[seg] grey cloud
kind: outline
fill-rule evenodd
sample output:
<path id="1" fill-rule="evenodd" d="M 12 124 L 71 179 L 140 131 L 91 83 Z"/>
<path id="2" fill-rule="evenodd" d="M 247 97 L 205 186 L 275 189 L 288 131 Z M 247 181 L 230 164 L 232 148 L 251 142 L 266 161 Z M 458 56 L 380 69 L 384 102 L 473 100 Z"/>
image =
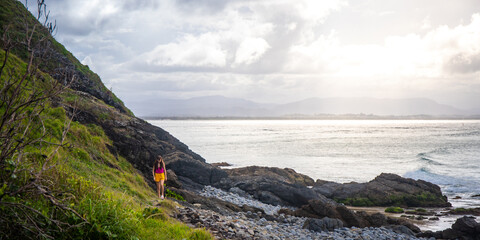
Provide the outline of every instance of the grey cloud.
<path id="1" fill-rule="evenodd" d="M 444 66 L 444 70 L 445 68 L 448 72 L 455 73 L 464 73 L 462 74 L 474 73 L 480 71 L 480 53 L 478 53 L 474 55 L 458 54 L 449 59 L 445 65 Z"/>
<path id="2" fill-rule="evenodd" d="M 212 14 L 217 13 L 225 9 L 225 7 L 235 1 L 215 0 L 177 0 L 173 1 L 176 3 L 177 8 L 183 11 L 191 13 L 193 12 L 198 13 L 203 13 Z"/>
<path id="3" fill-rule="evenodd" d="M 127 11 L 137 10 L 148 9 L 155 9 L 159 7 L 159 2 L 155 0 L 124 0 L 123 3 L 121 3 L 123 9 Z"/>

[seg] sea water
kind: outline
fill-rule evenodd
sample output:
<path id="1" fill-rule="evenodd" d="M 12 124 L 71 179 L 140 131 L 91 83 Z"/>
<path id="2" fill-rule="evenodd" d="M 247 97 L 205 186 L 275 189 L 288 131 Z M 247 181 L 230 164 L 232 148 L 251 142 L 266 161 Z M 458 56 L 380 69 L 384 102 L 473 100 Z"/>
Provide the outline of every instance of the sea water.
<path id="1" fill-rule="evenodd" d="M 152 124 L 161 127 L 186 144 L 195 152 L 205 158 L 208 163 L 226 162 L 238 167 L 255 165 L 272 167 L 289 168 L 313 178 L 338 182 L 366 182 L 372 180 L 381 173 L 393 173 L 409 178 L 425 180 L 439 185 L 450 200 L 458 196 L 462 198 L 451 201 L 455 207 L 480 207 L 480 197 L 473 196 L 480 194 L 480 120 L 474 120 L 151 120 Z"/>

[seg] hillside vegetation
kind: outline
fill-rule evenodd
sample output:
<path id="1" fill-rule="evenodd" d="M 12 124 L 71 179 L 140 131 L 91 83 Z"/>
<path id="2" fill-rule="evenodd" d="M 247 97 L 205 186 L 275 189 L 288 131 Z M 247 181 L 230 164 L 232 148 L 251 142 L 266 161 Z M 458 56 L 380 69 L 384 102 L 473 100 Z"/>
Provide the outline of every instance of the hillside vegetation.
<path id="1" fill-rule="evenodd" d="M 192 229 L 168 216 L 176 210 L 174 201 L 167 200 L 158 203 L 153 192 L 140 172 L 134 168 L 130 162 L 115 151 L 114 144 L 102 127 L 95 123 L 85 123 L 76 117 L 78 113 L 87 114 L 103 122 L 128 121 L 135 117 L 118 98 L 103 85 L 99 77 L 80 62 L 50 35 L 49 29 L 44 27 L 16 0 L 2 0 L 0 7 L 0 21 L 2 33 L 0 60 L 2 64 L 0 79 L 1 96 L 0 115 L 2 119 L 0 140 L 2 145 L 0 163 L 0 239 L 211 239 L 211 234 L 201 229 Z M 24 41 L 33 31 L 32 44 L 28 44 Z M 70 81 L 59 84 L 60 74 Z"/>

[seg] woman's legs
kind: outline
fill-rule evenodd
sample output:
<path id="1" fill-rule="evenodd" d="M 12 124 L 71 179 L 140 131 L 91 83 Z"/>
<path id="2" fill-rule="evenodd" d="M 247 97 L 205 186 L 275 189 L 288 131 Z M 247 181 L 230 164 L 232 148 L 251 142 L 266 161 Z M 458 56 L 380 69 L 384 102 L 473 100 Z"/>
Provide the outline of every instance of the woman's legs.
<path id="1" fill-rule="evenodd" d="M 160 182 L 156 182 L 157 190 L 158 198 L 161 198 L 161 193 L 160 195 L 161 186 L 163 189 L 163 185 L 164 184 L 160 185 Z M 161 182 L 163 182 L 162 180 Z M 163 196 L 163 193 L 162 194 Z"/>
<path id="2" fill-rule="evenodd" d="M 164 197 L 164 180 L 160 180 L 159 184 L 160 186 L 161 197 Z"/>

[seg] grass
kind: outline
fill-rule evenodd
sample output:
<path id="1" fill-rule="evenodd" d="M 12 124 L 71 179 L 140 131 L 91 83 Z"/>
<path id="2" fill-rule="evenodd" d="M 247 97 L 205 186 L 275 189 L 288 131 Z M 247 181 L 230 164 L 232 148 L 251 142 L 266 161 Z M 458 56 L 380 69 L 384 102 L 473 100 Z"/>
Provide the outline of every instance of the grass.
<path id="1" fill-rule="evenodd" d="M 62 147 L 51 161 L 51 168 L 44 172 L 41 182 L 56 199 L 61 204 L 76 211 L 79 215 L 60 209 L 44 198 L 27 192 L 13 196 L 5 196 L 0 201 L 12 204 L 22 204 L 38 211 L 30 217 L 43 231 L 42 235 L 36 235 L 14 222 L 1 222 L 0 235 L 8 237 L 44 239 L 50 236 L 56 239 L 213 239 L 212 235 L 204 229 L 193 229 L 168 216 L 175 210 L 175 203 L 166 199 L 157 208 L 150 205 L 156 194 L 148 185 L 142 175 L 123 157 L 112 155 L 107 146 L 113 144 L 101 127 L 94 124 L 85 125 L 77 122 L 72 122 L 66 138 L 66 147 Z M 41 118 L 48 133 L 46 140 L 53 143 L 59 143 L 68 119 L 65 110 L 61 107 L 54 107 L 47 101 Z M 15 166 L 13 161 L 7 164 L 37 172 L 47 157 L 54 152 L 56 146 L 40 143 L 26 148 L 22 166 Z M 68 91 L 61 96 L 64 105 L 69 105 L 71 101 L 83 104 L 87 111 L 92 108 L 91 115 L 105 110 L 117 111 L 99 100 L 91 100 L 77 94 L 73 91 Z M 9 188 L 20 186 L 31 180 L 31 176 L 26 170 L 13 176 L 12 184 L 0 184 L 0 196 Z M 17 69 L 16 73 L 20 73 L 26 64 L 12 54 L 6 68 Z M 18 213 L 16 209 L 0 205 L 0 211 L 4 219 L 15 218 Z M 57 225 L 48 218 L 55 219 L 76 227 L 68 228 Z M 182 198 L 174 192 L 168 191 L 167 195 Z M 45 75 L 46 82 L 54 80 Z M 130 119 L 129 115 L 123 115 L 124 119 Z M 0 57 L 5 56 L 4 52 L 0 51 Z M 46 87 L 39 83 L 38 87 Z M 83 217 L 88 223 L 82 222 Z M 32 131 L 33 135 L 40 134 Z M 4 81 L 4 74 L 0 83 Z"/>
<path id="2" fill-rule="evenodd" d="M 390 213 L 404 213 L 404 209 L 399 207 L 389 207 L 385 209 L 385 212 Z"/>

